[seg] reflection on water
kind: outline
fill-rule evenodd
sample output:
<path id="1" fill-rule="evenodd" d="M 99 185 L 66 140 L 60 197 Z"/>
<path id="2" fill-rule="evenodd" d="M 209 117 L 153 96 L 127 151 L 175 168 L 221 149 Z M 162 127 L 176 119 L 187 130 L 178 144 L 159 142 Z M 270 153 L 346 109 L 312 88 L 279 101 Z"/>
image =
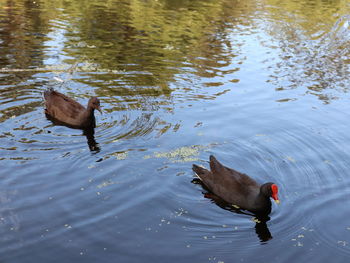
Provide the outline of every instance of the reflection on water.
<path id="1" fill-rule="evenodd" d="M 303 89 L 305 93 L 316 96 L 325 103 L 329 103 L 333 100 L 338 98 L 343 92 L 348 92 L 348 81 L 347 77 L 350 72 L 349 62 L 350 50 L 350 16 L 338 14 L 338 19 L 334 21 L 334 16 L 328 23 L 329 31 L 319 28 L 320 24 L 317 24 L 319 17 L 314 22 L 312 18 L 305 23 L 301 18 L 299 23 L 294 14 L 282 19 L 280 24 L 274 25 L 269 33 L 274 36 L 278 44 L 280 51 L 280 59 L 274 72 L 270 77 L 270 81 L 277 86 L 276 90 L 281 91 L 288 89 Z M 297 15 L 304 17 L 308 13 L 302 13 Z M 340 94 L 340 95 L 334 95 L 334 90 Z"/>
<path id="2" fill-rule="evenodd" d="M 7 262 L 91 262 L 116 260 L 122 262 L 193 262 L 194 257 L 197 261 L 230 262 L 234 258 L 246 262 L 278 260 L 284 262 L 333 261 L 335 252 L 338 262 L 346 262 L 350 257 L 350 234 L 348 221 L 349 167 L 349 104 L 350 22 L 348 1 L 206 0 L 147 1 L 137 0 L 78 1 L 66 0 L 0 1 L 0 188 L 1 260 Z M 215 205 L 198 193 L 199 189 L 188 183 L 193 159 L 202 163 L 209 154 L 214 154 L 261 181 L 275 181 L 281 188 L 282 205 L 272 211 L 271 218 L 252 223 L 245 214 L 232 212 Z M 83 131 L 52 124 L 45 116 L 42 94 L 49 87 L 82 101 L 96 95 L 103 105 L 104 114 L 99 117 L 95 131 Z"/>
<path id="3" fill-rule="evenodd" d="M 86 137 L 88 146 L 91 152 L 93 152 L 97 153 L 101 150 L 98 143 L 96 141 L 94 136 L 95 132 L 95 129 L 92 127 L 90 128 L 83 129 L 83 135 L 87 136 Z M 65 123 L 58 120 L 49 115 L 50 114 L 45 113 L 46 118 L 51 121 L 54 125 L 64 126 L 70 128 L 75 128 L 70 126 Z"/>
<path id="4" fill-rule="evenodd" d="M 100 152 L 101 149 L 99 145 L 96 141 L 94 135 L 95 132 L 93 128 L 89 129 L 84 129 L 82 134 L 86 136 L 87 143 L 89 148 L 91 152 L 95 152 L 96 153 Z M 56 121 L 57 120 L 49 119 L 56 125 L 62 125 L 61 123 Z M 49 116 L 47 115 L 46 115 L 47 117 Z M 63 126 L 65 126 L 64 124 Z"/>
<path id="5" fill-rule="evenodd" d="M 101 150 L 98 143 L 96 141 L 94 137 L 94 129 L 85 129 L 84 132 L 85 137 L 86 135 L 88 145 L 90 150 L 90 151 L 98 153 Z"/>

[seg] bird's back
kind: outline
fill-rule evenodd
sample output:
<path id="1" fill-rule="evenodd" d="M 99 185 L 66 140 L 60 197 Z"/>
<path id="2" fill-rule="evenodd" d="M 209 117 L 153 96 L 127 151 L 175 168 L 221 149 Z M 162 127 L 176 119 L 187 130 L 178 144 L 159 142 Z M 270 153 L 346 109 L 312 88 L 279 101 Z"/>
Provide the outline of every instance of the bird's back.
<path id="1" fill-rule="evenodd" d="M 45 104 L 46 108 L 44 112 L 54 119 L 69 125 L 78 127 L 82 125 L 82 123 L 86 121 L 84 117 L 86 110 L 86 108 L 79 103 L 59 92 L 50 89 L 44 92 Z"/>
<path id="2" fill-rule="evenodd" d="M 254 206 L 254 201 L 260 190 L 260 185 L 254 180 L 248 176 L 233 169 L 223 166 L 214 156 L 210 156 L 210 166 L 211 172 L 205 169 L 194 165 L 193 169 L 206 187 L 212 192 L 227 202 L 231 204 L 239 206 L 240 208 L 247 209 Z"/>

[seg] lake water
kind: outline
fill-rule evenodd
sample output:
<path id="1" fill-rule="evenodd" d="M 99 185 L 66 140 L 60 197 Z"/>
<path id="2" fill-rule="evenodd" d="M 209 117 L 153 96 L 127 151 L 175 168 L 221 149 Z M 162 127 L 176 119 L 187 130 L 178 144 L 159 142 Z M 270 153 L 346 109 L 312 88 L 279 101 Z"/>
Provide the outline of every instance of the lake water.
<path id="1" fill-rule="evenodd" d="M 0 262 L 303 262 L 346 262 L 350 260 L 350 17 L 350 6 L 347 0 L 330 1 L 314 0 L 295 1 L 257 0 L 96 0 L 92 1 L 54 0 L 7 0 L 0 3 Z M 254 222 L 252 217 L 223 209 L 204 196 L 202 186 L 191 183 L 194 176 L 190 166 L 194 163 L 208 167 L 209 154 L 214 155 L 224 164 L 249 175 L 261 183 L 271 181 L 279 185 L 281 205 L 273 205 L 269 221 L 264 225 Z M 85 136 L 82 131 L 55 125 L 45 117 L 42 93 L 51 87 L 86 105 L 91 96 L 100 97 L 103 114 L 95 113 L 97 123 L 94 138 Z"/>

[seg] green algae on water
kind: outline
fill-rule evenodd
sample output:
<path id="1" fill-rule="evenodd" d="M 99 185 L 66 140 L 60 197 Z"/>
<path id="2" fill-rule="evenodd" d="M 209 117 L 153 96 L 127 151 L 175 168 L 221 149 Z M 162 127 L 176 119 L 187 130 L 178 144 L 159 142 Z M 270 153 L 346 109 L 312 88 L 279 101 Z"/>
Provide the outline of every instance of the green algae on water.
<path id="1" fill-rule="evenodd" d="M 194 146 L 186 146 L 174 149 L 174 150 L 167 152 L 156 152 L 153 154 L 144 156 L 144 159 L 157 158 L 165 158 L 174 163 L 183 162 L 194 162 L 199 160 L 199 154 L 201 150 L 204 150 L 210 148 L 210 146 L 192 145 Z"/>

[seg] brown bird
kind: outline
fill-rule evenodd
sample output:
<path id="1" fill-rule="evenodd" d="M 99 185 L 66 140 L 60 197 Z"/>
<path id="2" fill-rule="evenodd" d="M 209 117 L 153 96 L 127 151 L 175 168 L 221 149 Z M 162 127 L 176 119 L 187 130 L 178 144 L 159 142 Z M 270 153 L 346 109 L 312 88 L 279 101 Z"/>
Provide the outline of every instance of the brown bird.
<path id="1" fill-rule="evenodd" d="M 276 203 L 280 202 L 278 198 L 278 188 L 276 184 L 270 182 L 260 185 L 254 180 L 245 174 L 236 171 L 221 164 L 212 154 L 210 157 L 210 171 L 194 164 L 192 168 L 206 188 L 214 194 L 222 199 L 226 202 L 234 207 L 249 211 L 259 215 L 268 215 L 271 211 L 271 204 L 270 197 L 274 199 Z"/>
<path id="2" fill-rule="evenodd" d="M 94 97 L 90 98 L 88 102 L 87 109 L 79 103 L 63 94 L 56 91 L 52 89 L 49 89 L 44 92 L 45 104 L 46 107 L 45 112 L 48 117 L 63 124 L 73 128 L 83 129 L 94 128 L 96 127 L 94 112 L 95 109 L 99 110 L 102 113 L 100 106 L 100 102 L 98 98 Z"/>

